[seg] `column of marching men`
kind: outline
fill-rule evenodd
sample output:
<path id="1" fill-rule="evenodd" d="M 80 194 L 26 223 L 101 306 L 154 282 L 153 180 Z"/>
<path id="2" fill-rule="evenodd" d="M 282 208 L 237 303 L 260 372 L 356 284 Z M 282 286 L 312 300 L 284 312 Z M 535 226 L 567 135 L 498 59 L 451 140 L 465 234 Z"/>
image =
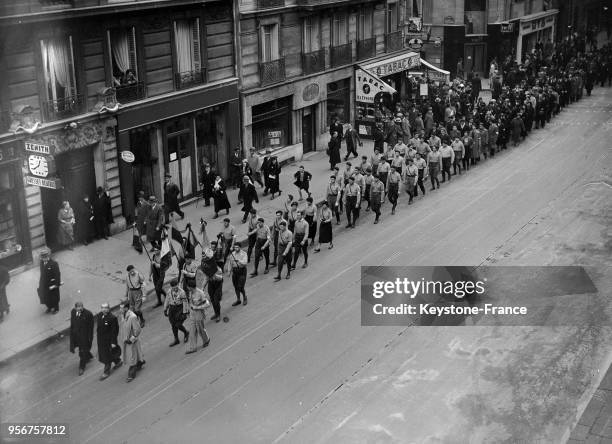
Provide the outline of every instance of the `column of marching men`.
<path id="1" fill-rule="evenodd" d="M 583 36 L 562 41 L 549 51 L 544 48 L 535 49 L 521 66 L 508 60 L 501 66 L 492 62 L 493 98 L 487 105 L 477 94 L 479 88 L 458 80 L 441 88 L 431 88 L 429 97 L 419 100 L 404 98 L 396 102 L 394 110 L 381 106 L 373 133 L 374 154 L 359 157 L 358 150 L 362 145 L 358 132 L 349 125 L 344 128 L 337 118 L 331 126 L 328 151 L 331 172 L 328 177 L 315 179 L 328 181 L 324 200 L 316 205 L 309 190 L 313 175 L 300 166 L 294 176 L 298 199 L 289 194 L 271 221 L 261 218 L 253 204 L 259 202 L 254 182 L 264 188 L 263 195 L 281 196 L 279 179 L 281 170 L 278 159 L 267 152 L 261 165 L 253 148 L 248 159 L 242 159 L 238 149 L 232 158 L 231 185 L 240 187 L 239 198 L 244 215 L 242 222 L 248 224 L 248 243 L 245 250 L 236 240 L 236 230 L 227 217 L 223 221 L 223 229 L 209 242 L 204 219 L 200 221 L 199 240 L 188 224 L 182 231 L 176 222 L 183 217 L 176 199 L 165 197 L 162 207 L 152 195 L 148 201 L 141 194 L 137 216 L 138 234 L 134 246 L 143 247 L 142 234 L 151 245 L 151 267 L 149 275 L 157 298 L 156 307 L 163 307 L 170 324 L 173 337 L 170 348 L 180 344 L 180 331 L 188 355 L 198 350 L 198 336 L 204 350 L 211 340 L 204 325 L 207 310 L 212 307 L 211 321 L 228 320 L 221 315 L 224 276 L 230 276 L 236 298 L 232 306 L 247 305 L 246 280 L 275 269 L 274 282 L 289 279 L 302 257 L 301 268 L 308 268 L 310 253 L 319 253 L 323 245 L 333 249 L 333 224 L 339 225 L 344 213 L 348 228 L 355 229 L 363 209 L 374 214 L 374 224 L 379 223 L 385 201 L 390 205 L 390 215 L 394 215 L 402 194 L 407 195 L 410 206 L 418 196 L 425 197 L 428 178 L 433 191 L 508 147 L 510 141 L 515 146 L 533 130 L 542 127 L 566 106 L 580 99 L 584 88 L 590 94 L 596 82 L 609 86 L 612 79 L 612 53 L 610 45 L 588 51 Z M 127 266 L 126 295 L 115 318 L 108 304 L 103 304 L 97 322 L 98 359 L 104 364 L 102 380 L 125 362 L 129 365 L 127 381 L 131 381 L 145 364 L 141 343 L 145 321 L 142 311 L 147 278 L 132 265 Z M 83 374 L 87 362 L 93 358 L 90 352 L 93 340 L 94 317 L 78 302 L 71 313 L 70 351 L 80 350 L 79 374 Z M 47 251 L 42 253 L 40 289 L 41 299 L 57 308 L 61 282 L 59 269 Z M 230 207 L 223 179 L 207 165 L 202 177 L 204 205 L 213 201 L 216 218 L 223 209 L 228 215 Z M 175 255 L 180 269 L 179 277 L 171 280 L 168 292 L 163 287 L 165 274 L 173 259 L 168 250 Z M 342 140 L 346 143 L 345 164 L 339 167 Z M 195 260 L 195 244 L 202 245 L 202 261 Z M 175 188 L 168 177 L 165 189 L 169 192 Z M 177 256 L 173 243 L 184 253 Z"/>

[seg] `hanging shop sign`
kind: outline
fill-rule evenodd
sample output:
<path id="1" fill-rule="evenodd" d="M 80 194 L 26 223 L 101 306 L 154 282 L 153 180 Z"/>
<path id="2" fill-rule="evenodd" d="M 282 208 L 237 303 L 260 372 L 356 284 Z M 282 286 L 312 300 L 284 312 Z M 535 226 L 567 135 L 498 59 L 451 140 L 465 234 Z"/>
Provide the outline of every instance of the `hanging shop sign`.
<path id="1" fill-rule="evenodd" d="M 54 159 L 50 156 L 44 156 L 37 154 L 30 154 L 28 157 L 28 166 L 30 174 L 39 177 L 45 178 L 51 175 L 54 175 L 56 171 Z"/>
<path id="2" fill-rule="evenodd" d="M 408 46 L 412 49 L 416 50 L 420 50 L 421 49 L 423 45 L 423 41 L 420 39 L 413 38 L 408 40 Z"/>
<path id="3" fill-rule="evenodd" d="M 61 180 L 57 178 L 50 179 L 32 176 L 25 176 L 25 180 L 27 184 L 51 189 L 61 189 Z"/>
<path id="4" fill-rule="evenodd" d="M 501 33 L 513 33 L 514 31 L 514 23 L 502 23 L 500 29 L 501 27 Z"/>
<path id="5" fill-rule="evenodd" d="M 128 163 L 133 163 L 135 160 L 135 156 L 133 152 L 126 150 L 122 151 L 121 152 L 121 156 L 122 160 Z"/>
<path id="6" fill-rule="evenodd" d="M 357 68 L 355 72 L 356 86 L 355 85 L 356 97 L 356 101 L 363 103 L 374 103 L 375 96 L 379 93 L 384 92 L 392 94 L 397 92 L 396 90 L 376 76 L 363 69 Z"/>

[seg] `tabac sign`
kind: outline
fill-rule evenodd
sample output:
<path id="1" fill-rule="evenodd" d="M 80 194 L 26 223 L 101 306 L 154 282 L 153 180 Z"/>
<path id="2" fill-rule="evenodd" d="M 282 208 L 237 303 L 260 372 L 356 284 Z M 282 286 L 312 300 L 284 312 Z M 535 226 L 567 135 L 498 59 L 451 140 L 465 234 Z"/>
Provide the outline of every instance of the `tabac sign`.
<path id="1" fill-rule="evenodd" d="M 376 76 L 358 67 L 355 72 L 356 86 L 355 85 L 356 95 L 356 101 L 363 103 L 374 103 L 375 95 L 381 92 L 386 92 L 392 94 L 396 92 L 396 90 L 380 79 Z"/>
<path id="2" fill-rule="evenodd" d="M 420 54 L 413 52 L 408 52 L 408 53 L 378 62 L 372 63 L 365 66 L 362 68 L 379 77 L 387 76 L 398 72 L 405 71 L 420 65 Z"/>

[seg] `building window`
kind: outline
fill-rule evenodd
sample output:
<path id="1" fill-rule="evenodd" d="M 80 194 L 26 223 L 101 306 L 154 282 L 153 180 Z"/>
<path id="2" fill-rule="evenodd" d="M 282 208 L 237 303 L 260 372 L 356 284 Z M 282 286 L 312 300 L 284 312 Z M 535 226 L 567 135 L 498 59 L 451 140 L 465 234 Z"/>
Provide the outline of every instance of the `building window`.
<path id="1" fill-rule="evenodd" d="M 303 44 L 304 48 L 303 52 L 308 53 L 316 51 L 320 49 L 320 44 L 319 40 L 320 34 L 320 30 L 318 17 L 308 17 L 304 19 L 304 35 Z"/>
<path id="2" fill-rule="evenodd" d="M 465 0 L 464 7 L 465 14 L 464 19 L 466 34 L 486 34 L 487 20 L 486 0 Z"/>
<path id="3" fill-rule="evenodd" d="M 111 61 L 113 86 L 118 86 L 132 84 L 137 82 L 138 76 L 135 30 L 133 27 L 132 27 L 125 29 L 108 30 L 108 37 L 109 52 Z"/>
<path id="4" fill-rule="evenodd" d="M 327 124 L 330 125 L 337 116 L 341 123 L 346 123 L 350 122 L 350 114 L 349 110 L 350 102 L 350 79 L 346 79 L 330 83 L 327 86 Z"/>
<path id="5" fill-rule="evenodd" d="M 16 190 L 15 173 L 14 168 L 4 167 L 0 171 L 0 260 L 16 254 L 20 253 L 22 248 L 17 221 L 19 220 L 18 215 L 18 209 L 15 188 Z"/>
<path id="6" fill-rule="evenodd" d="M 252 133 L 253 145 L 257 150 L 269 148 L 273 149 L 286 146 L 292 143 L 291 130 L 291 96 L 258 105 L 252 107 Z"/>
<path id="7" fill-rule="evenodd" d="M 428 24 L 432 24 L 433 22 L 433 0 L 422 0 L 422 22 Z"/>
<path id="8" fill-rule="evenodd" d="M 407 8 L 406 12 L 407 16 L 409 31 L 412 32 L 420 32 L 422 28 L 423 16 L 424 12 L 423 7 L 423 2 L 428 0 L 407 0 Z M 430 6 L 431 8 L 431 0 L 429 0 Z"/>
<path id="9" fill-rule="evenodd" d="M 261 48 L 262 62 L 268 62 L 280 59 L 279 47 L 278 24 L 268 24 L 261 27 Z"/>
<path id="10" fill-rule="evenodd" d="M 348 33 L 347 20 L 345 15 L 334 15 L 332 22 L 332 42 L 333 46 L 337 46 L 349 43 L 348 42 Z"/>
<path id="11" fill-rule="evenodd" d="M 197 72 L 201 71 L 201 51 L 200 28 L 199 18 L 192 19 L 178 20 L 174 22 L 175 45 L 177 65 L 177 72 L 182 73 Z"/>
<path id="12" fill-rule="evenodd" d="M 373 9 L 361 9 L 359 13 L 358 20 L 358 38 L 361 40 L 372 38 L 373 34 Z M 397 29 L 397 13 L 395 19 L 396 24 L 395 29 Z M 397 12 L 397 6 L 395 3 L 395 11 Z"/>
<path id="13" fill-rule="evenodd" d="M 394 32 L 398 30 L 398 3 L 388 3 L 387 26 L 387 32 L 390 33 Z"/>
<path id="14" fill-rule="evenodd" d="M 41 47 L 47 96 L 48 100 L 53 102 L 71 98 L 76 95 L 76 87 L 73 55 L 72 46 L 72 36 L 65 38 L 58 38 L 41 41 Z"/>

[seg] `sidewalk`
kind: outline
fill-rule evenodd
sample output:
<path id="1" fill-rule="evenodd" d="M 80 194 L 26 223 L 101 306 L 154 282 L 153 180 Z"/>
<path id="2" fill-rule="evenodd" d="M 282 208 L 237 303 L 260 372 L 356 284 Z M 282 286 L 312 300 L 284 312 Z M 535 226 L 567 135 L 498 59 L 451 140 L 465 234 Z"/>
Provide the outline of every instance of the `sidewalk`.
<path id="1" fill-rule="evenodd" d="M 76 301 L 82 301 L 85 307 L 96 314 L 101 304 L 107 302 L 116 307 L 125 293 L 125 271 L 128 264 L 133 264 L 147 278 L 149 273 L 149 260 L 146 253 L 138 254 L 131 245 L 133 232 L 129 229 L 106 240 L 99 240 L 87 246 L 80 246 L 71 251 L 62 251 L 53 255 L 59 265 L 64 284 L 61 288 L 60 310 L 56 315 L 45 314 L 45 306 L 40 305 L 36 291 L 39 280 L 38 255 L 34 256 L 34 266 L 12 276 L 7 291 L 11 311 L 0 324 L 0 363 L 36 345 L 42 346 L 62 338 L 69 326 L 71 309 Z M 275 211 L 283 208 L 288 193 L 298 198 L 297 190 L 293 183 L 293 175 L 301 164 L 314 176 L 311 185 L 312 197 L 318 202 L 324 199 L 330 173 L 328 159 L 325 150 L 306 154 L 303 160 L 283 167 L 280 180 L 282 194 L 273 200 L 268 196 L 262 196 L 262 189 L 256 184 L 260 203 L 255 205 L 260 216 L 271 222 L 275 216 Z M 183 229 L 187 222 L 191 222 L 195 234 L 201 240 L 199 233 L 199 219 L 203 218 L 207 223 L 207 236 L 213 240 L 222 229 L 224 212 L 220 213 L 219 218 L 213 220 L 214 212 L 212 207 L 203 207 L 205 201 L 201 199 L 182 207 L 186 218 L 178 223 Z M 230 189 L 227 194 L 232 207 L 228 217 L 236 228 L 238 240 L 242 243 L 247 240 L 247 224 L 242 223 L 241 205 L 237 203 L 238 190 Z M 359 151 L 359 155 L 371 155 L 373 151 L 373 142 L 364 140 L 364 146 Z M 166 275 L 166 282 L 177 275 L 175 263 Z M 152 293 L 146 297 L 145 307 L 149 306 L 156 300 Z M 201 250 L 199 246 L 196 250 L 196 258 L 200 258 Z M 147 290 L 152 291 L 152 284 L 147 282 Z M 307 204 L 304 199 L 299 206 Z"/>

